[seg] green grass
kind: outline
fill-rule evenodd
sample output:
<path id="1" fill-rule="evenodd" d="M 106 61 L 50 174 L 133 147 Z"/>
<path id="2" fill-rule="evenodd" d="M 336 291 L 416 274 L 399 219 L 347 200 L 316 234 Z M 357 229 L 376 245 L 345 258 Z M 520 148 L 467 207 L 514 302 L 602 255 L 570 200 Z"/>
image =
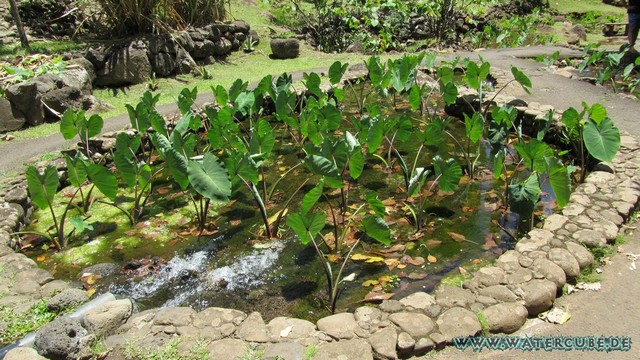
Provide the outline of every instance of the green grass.
<path id="1" fill-rule="evenodd" d="M 14 342 L 28 333 L 37 329 L 53 320 L 57 314 L 47 310 L 47 304 L 45 300 L 41 300 L 26 312 L 18 314 L 13 311 L 13 309 L 5 307 L 0 307 L 0 318 L 3 323 L 6 324 L 0 333 L 0 344 L 9 344 Z"/>
<path id="2" fill-rule="evenodd" d="M 4 45 L 0 44 L 0 59 L 4 60 L 13 59 L 17 56 L 23 56 L 31 54 L 57 54 L 59 53 L 77 50 L 82 50 L 87 49 L 88 45 L 80 42 L 68 40 L 70 41 L 30 41 L 30 50 L 23 49 L 19 44 L 15 45 Z"/>
<path id="3" fill-rule="evenodd" d="M 605 16 L 611 15 L 616 16 L 625 16 L 626 12 L 625 8 L 605 4 L 600 0 L 553 0 L 549 2 L 551 8 L 560 14 L 581 13 L 585 13 L 591 11 L 599 11 Z"/>
<path id="4" fill-rule="evenodd" d="M 48 123 L 36 126 L 27 128 L 22 130 L 12 132 L 8 133 L 12 135 L 17 139 L 35 139 L 49 136 L 59 131 L 59 123 Z"/>
<path id="5" fill-rule="evenodd" d="M 305 348 L 303 356 L 303 360 L 311 360 L 314 358 L 318 351 L 318 347 L 315 345 L 310 345 Z"/>
<path id="6" fill-rule="evenodd" d="M 195 346 L 189 349 L 188 354 L 180 354 L 178 347 L 182 340 L 182 337 L 176 336 L 161 347 L 153 349 L 142 348 L 133 341 L 127 342 L 124 352 L 126 357 L 130 359 L 139 360 L 204 360 L 208 358 L 208 353 L 206 349 L 207 342 L 203 341 L 198 341 Z"/>
<path id="7" fill-rule="evenodd" d="M 490 331 L 489 332 L 490 327 L 489 323 L 483 311 L 477 311 L 476 315 L 481 326 L 481 336 L 485 336 L 489 335 Z"/>

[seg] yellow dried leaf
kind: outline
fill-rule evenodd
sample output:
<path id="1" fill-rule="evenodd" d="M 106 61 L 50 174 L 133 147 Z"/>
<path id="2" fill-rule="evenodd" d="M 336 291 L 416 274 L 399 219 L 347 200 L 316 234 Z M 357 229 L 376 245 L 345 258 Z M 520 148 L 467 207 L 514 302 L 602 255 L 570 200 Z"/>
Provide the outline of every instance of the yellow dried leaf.
<path id="1" fill-rule="evenodd" d="M 362 286 L 364 287 L 368 287 L 377 285 L 380 283 L 376 280 L 368 280 L 364 282 L 363 282 Z"/>
<path id="2" fill-rule="evenodd" d="M 96 291 L 95 288 L 91 288 L 87 290 L 86 293 L 88 297 L 91 297 L 95 292 Z"/>
<path id="3" fill-rule="evenodd" d="M 428 262 L 433 263 L 437 262 L 437 258 L 436 257 L 432 255 L 428 255 L 427 260 Z"/>

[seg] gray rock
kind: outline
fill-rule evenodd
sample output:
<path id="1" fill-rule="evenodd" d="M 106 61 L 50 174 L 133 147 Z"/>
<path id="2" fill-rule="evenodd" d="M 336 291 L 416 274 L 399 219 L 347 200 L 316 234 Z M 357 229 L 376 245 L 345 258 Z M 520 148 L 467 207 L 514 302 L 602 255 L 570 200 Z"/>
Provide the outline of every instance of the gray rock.
<path id="1" fill-rule="evenodd" d="M 520 285 L 516 292 L 516 294 L 521 296 L 523 299 L 530 316 L 534 316 L 551 308 L 555 299 L 557 289 L 556 284 L 548 280 L 541 280 L 535 279 Z"/>
<path id="2" fill-rule="evenodd" d="M 352 340 L 348 340 L 326 343 L 320 344 L 318 347 L 318 353 L 314 356 L 313 360 L 334 360 L 338 359 L 343 360 L 366 360 L 373 359 L 373 356 L 371 347 L 366 340 L 358 339 L 354 339 Z"/>
<path id="3" fill-rule="evenodd" d="M 242 20 L 236 20 L 232 22 L 231 25 L 235 27 L 237 31 L 242 33 L 244 34 L 248 34 L 250 31 L 250 26 L 246 21 Z"/>
<path id="4" fill-rule="evenodd" d="M 70 288 L 69 283 L 61 280 L 54 280 L 47 283 L 42 286 L 40 290 L 40 297 L 49 297 L 54 296 L 59 293 L 65 290 Z"/>
<path id="5" fill-rule="evenodd" d="M 294 318 L 276 317 L 269 322 L 267 326 L 271 334 L 272 338 L 281 339 L 303 339 L 312 336 L 316 330 L 316 326 L 312 323 L 308 321 Z"/>
<path id="6" fill-rule="evenodd" d="M 575 203 L 569 203 L 562 211 L 563 215 L 568 217 L 577 216 L 581 214 L 585 211 L 585 207 L 582 205 Z"/>
<path id="7" fill-rule="evenodd" d="M 418 340 L 415 344 L 414 349 L 414 353 L 419 356 L 435 348 L 436 345 L 434 341 L 430 338 L 423 338 Z"/>
<path id="8" fill-rule="evenodd" d="M 585 41 L 587 40 L 587 36 L 585 27 L 581 24 L 577 24 L 570 29 L 570 32 L 575 35 L 576 35 L 579 40 Z"/>
<path id="9" fill-rule="evenodd" d="M 506 286 L 502 285 L 494 285 L 496 286 L 487 287 L 479 290 L 479 295 L 486 296 L 490 297 L 498 301 L 503 302 L 512 302 L 517 300 L 517 296 L 510 290 Z"/>
<path id="10" fill-rule="evenodd" d="M 85 274 L 95 274 L 104 277 L 116 274 L 120 271 L 120 266 L 116 264 L 112 263 L 102 263 L 98 264 L 92 265 L 85 268 L 78 274 L 77 278 L 79 279 Z"/>
<path id="11" fill-rule="evenodd" d="M 85 328 L 97 336 L 103 336 L 111 334 L 127 320 L 131 316 L 133 308 L 130 299 L 122 299 L 108 302 L 97 306 L 86 313 L 83 319 L 83 323 Z"/>
<path id="12" fill-rule="evenodd" d="M 88 335 L 87 330 L 82 327 L 79 319 L 74 319 L 67 317 L 55 319 L 50 323 L 45 325 L 36 333 L 34 344 L 40 355 L 52 359 L 74 359 L 82 352 L 84 352 L 82 338 Z"/>
<path id="13" fill-rule="evenodd" d="M 183 326 L 191 325 L 196 315 L 196 311 L 191 308 L 187 307 L 171 307 L 169 308 L 162 308 L 157 312 L 153 321 L 153 325 L 170 325 L 178 327 Z"/>
<path id="14" fill-rule="evenodd" d="M 552 281 L 559 290 L 565 285 L 566 281 L 566 275 L 564 270 L 559 266 L 555 263 L 549 260 L 539 258 L 534 261 L 533 265 L 534 269 L 544 275 L 547 280 Z"/>
<path id="15" fill-rule="evenodd" d="M 354 317 L 359 326 L 363 327 L 364 324 L 371 326 L 372 325 L 377 325 L 382 319 L 382 315 L 383 315 L 381 310 L 375 307 L 369 306 L 363 306 L 358 308 L 354 312 Z"/>
<path id="16" fill-rule="evenodd" d="M 558 214 L 553 214 L 546 218 L 544 222 L 543 229 L 550 231 L 556 231 L 562 228 L 563 228 L 564 225 L 569 219 L 565 216 Z"/>
<path id="17" fill-rule="evenodd" d="M 49 300 L 47 304 L 48 311 L 59 312 L 66 310 L 74 308 L 86 302 L 89 298 L 84 290 L 73 288 L 69 288 L 56 295 Z"/>
<path id="18" fill-rule="evenodd" d="M 478 281 L 481 287 L 485 287 L 503 284 L 506 283 L 506 274 L 504 270 L 498 267 L 484 267 L 476 272 L 474 276 Z"/>
<path id="19" fill-rule="evenodd" d="M 152 67 L 147 54 L 146 46 L 141 41 L 131 43 L 127 46 L 117 50 L 111 55 L 102 68 L 97 69 L 97 75 L 96 84 L 99 86 L 120 86 L 144 83 L 151 77 L 152 71 Z"/>
<path id="20" fill-rule="evenodd" d="M 528 314 L 527 309 L 521 304 L 513 302 L 503 303 L 490 306 L 483 310 L 485 316 L 489 324 L 489 331 L 493 333 L 505 333 L 509 334 L 519 329 L 526 321 Z"/>
<path id="21" fill-rule="evenodd" d="M 273 58 L 278 59 L 291 59 L 295 58 L 299 56 L 300 49 L 300 45 L 298 40 L 294 38 L 289 38 L 285 39 L 272 39 L 270 43 Z"/>
<path id="22" fill-rule="evenodd" d="M 608 186 L 617 182 L 616 175 L 606 172 L 602 172 L 596 171 L 589 174 L 585 180 L 585 183 L 594 185 L 599 186 Z"/>
<path id="23" fill-rule="evenodd" d="M 435 324 L 433 320 L 427 316 L 422 314 L 402 312 L 391 314 L 388 319 L 401 328 L 415 339 L 426 337 L 433 329 Z"/>
<path id="24" fill-rule="evenodd" d="M 401 332 L 398 336 L 397 344 L 397 348 L 400 353 L 406 356 L 406 354 L 410 354 L 414 349 L 416 345 L 416 341 L 407 333 L 405 332 Z"/>
<path id="25" fill-rule="evenodd" d="M 399 312 L 404 310 L 404 306 L 400 301 L 396 300 L 384 300 L 379 306 L 380 310 L 381 310 L 387 313 L 392 313 Z"/>
<path id="26" fill-rule="evenodd" d="M 216 359 L 233 359 L 242 358 L 246 353 L 249 348 L 249 345 L 241 340 L 237 339 L 224 339 L 220 340 L 214 341 L 208 345 L 206 349 L 210 354 L 214 354 Z"/>
<path id="27" fill-rule="evenodd" d="M 28 347 L 19 347 L 11 350 L 4 355 L 4 360 L 46 360 L 46 358 L 39 355 L 35 349 Z"/>
<path id="28" fill-rule="evenodd" d="M 397 359 L 396 348 L 396 344 L 398 336 L 394 328 L 384 328 L 371 335 L 368 339 L 369 342 L 377 359 Z"/>
<path id="29" fill-rule="evenodd" d="M 27 190 L 26 186 L 18 186 L 6 192 L 4 199 L 8 203 L 13 203 L 20 204 L 24 208 L 28 208 L 30 205 L 28 199 L 28 194 Z"/>
<path id="30" fill-rule="evenodd" d="M 423 310 L 428 307 L 436 304 L 435 298 L 431 295 L 424 292 L 416 292 L 400 300 L 401 303 L 406 307 L 412 308 L 418 310 Z"/>
<path id="31" fill-rule="evenodd" d="M 533 274 L 531 270 L 524 268 L 522 268 L 507 276 L 507 280 L 508 284 L 514 285 L 524 283 L 529 281 L 533 278 Z"/>
<path id="32" fill-rule="evenodd" d="M 268 342 L 270 339 L 269 331 L 262 318 L 261 314 L 258 312 L 254 312 L 249 314 L 245 320 L 239 326 L 236 331 L 236 336 L 245 341 L 251 342 L 255 342 L 259 343 Z"/>
<path id="33" fill-rule="evenodd" d="M 508 250 L 498 258 L 496 262 L 496 266 L 497 266 L 508 272 L 519 270 L 523 266 L 521 266 L 519 261 L 521 254 L 516 251 L 512 250 Z"/>
<path id="34" fill-rule="evenodd" d="M 210 307 L 197 314 L 193 321 L 193 325 L 199 328 L 209 327 L 219 328 L 226 324 L 230 324 L 233 326 L 239 325 L 247 316 L 246 314 L 238 310 L 214 307 Z"/>
<path id="35" fill-rule="evenodd" d="M 560 248 L 554 248 L 549 251 L 548 255 L 548 259 L 556 264 L 563 269 L 566 274 L 567 278 L 572 278 L 577 277 L 580 273 L 580 267 L 578 262 L 572 254 L 568 250 Z"/>
<path id="36" fill-rule="evenodd" d="M 355 320 L 354 315 L 350 313 L 339 313 L 317 320 L 317 328 L 333 338 L 338 339 L 350 339 L 354 337 L 357 330 L 359 330 L 359 326 Z"/>
<path id="37" fill-rule="evenodd" d="M 568 241 L 570 242 L 566 242 L 567 249 L 574 257 L 577 261 L 581 269 L 583 269 L 593 264 L 594 259 L 593 254 L 581 245 L 574 242 Z"/>
<path id="38" fill-rule="evenodd" d="M 12 108 L 11 104 L 8 100 L 4 98 L 0 98 L 0 133 L 18 130 L 24 126 L 26 119 L 20 114 Z"/>
<path id="39" fill-rule="evenodd" d="M 481 325 L 476 315 L 472 312 L 461 307 L 454 307 L 441 314 L 436 322 L 439 331 L 445 338 L 448 343 L 455 337 L 473 336 L 481 331 Z"/>
<path id="40" fill-rule="evenodd" d="M 457 306 L 461 307 L 465 307 L 470 304 L 475 302 L 475 296 L 468 290 L 457 287 L 451 286 L 441 286 L 435 291 L 436 300 L 438 304 L 445 308 L 455 307 Z"/>
<path id="41" fill-rule="evenodd" d="M 577 230 L 573 235 L 573 238 L 578 241 L 584 244 L 588 247 L 600 247 L 606 245 L 606 239 L 604 235 L 600 232 L 588 229 Z"/>
<path id="42" fill-rule="evenodd" d="M 45 111 L 40 101 L 43 95 L 53 90 L 61 88 L 63 84 L 62 79 L 58 76 L 50 74 L 46 74 L 34 78 L 24 82 L 9 86 L 6 90 L 6 96 L 17 112 L 19 117 L 25 118 L 27 124 L 33 126 L 42 124 L 45 119 Z"/>
<path id="43" fill-rule="evenodd" d="M 433 305 L 424 309 L 424 313 L 428 316 L 432 318 L 436 318 L 442 311 L 442 306 L 435 304 L 437 305 Z"/>
<path id="44" fill-rule="evenodd" d="M 261 359 L 286 360 L 300 360 L 304 359 L 305 351 L 304 346 L 298 343 L 290 342 L 285 342 L 281 343 L 277 343 L 269 345 L 266 349 Z"/>
<path id="45" fill-rule="evenodd" d="M 232 42 L 225 38 L 221 38 L 213 43 L 212 52 L 212 53 L 208 55 L 212 55 L 216 57 L 222 57 L 228 55 L 232 50 L 233 45 Z"/>
<path id="46" fill-rule="evenodd" d="M 544 246 L 548 246 L 550 242 L 553 237 L 553 233 L 547 230 L 539 229 L 534 229 L 529 232 L 529 237 L 519 240 L 516 246 L 515 250 L 521 253 L 533 251 L 542 249 Z"/>

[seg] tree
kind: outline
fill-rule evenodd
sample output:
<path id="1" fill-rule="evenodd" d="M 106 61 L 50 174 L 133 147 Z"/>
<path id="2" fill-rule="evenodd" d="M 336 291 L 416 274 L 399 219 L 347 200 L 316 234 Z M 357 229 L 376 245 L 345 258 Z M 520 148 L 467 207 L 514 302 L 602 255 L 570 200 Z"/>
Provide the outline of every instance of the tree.
<path id="1" fill-rule="evenodd" d="M 19 13 L 17 5 L 15 0 L 9 0 L 12 15 L 16 23 L 16 25 L 20 39 L 22 48 L 29 49 L 29 44 L 22 22 Z"/>

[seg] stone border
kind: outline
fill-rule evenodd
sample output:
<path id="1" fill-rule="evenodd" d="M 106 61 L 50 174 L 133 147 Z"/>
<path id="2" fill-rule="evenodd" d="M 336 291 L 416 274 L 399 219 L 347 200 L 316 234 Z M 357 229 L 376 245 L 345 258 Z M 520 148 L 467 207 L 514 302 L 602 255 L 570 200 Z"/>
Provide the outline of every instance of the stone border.
<path id="1" fill-rule="evenodd" d="M 201 349 L 220 358 L 229 359 L 246 355 L 249 349 L 262 349 L 264 358 L 300 359 L 305 353 L 316 352 L 314 359 L 333 359 L 340 355 L 347 359 L 393 359 L 423 354 L 451 343 L 453 337 L 477 335 L 482 329 L 477 313 L 482 312 L 491 333 L 511 333 L 519 329 L 527 319 L 549 309 L 565 283 L 579 274 L 580 270 L 593 264 L 593 256 L 583 245 L 590 247 L 606 245 L 617 237 L 619 228 L 640 202 L 640 142 L 628 135 L 622 135 L 621 148 L 612 164 L 601 164 L 598 171 L 594 171 L 572 194 L 569 203 L 562 211 L 547 218 L 542 228 L 533 230 L 516 244 L 516 248 L 501 255 L 493 265 L 480 269 L 460 287 L 440 286 L 433 295 L 418 292 L 399 300 L 387 300 L 377 307 L 361 306 L 353 313 L 340 313 L 320 319 L 316 324 L 301 319 L 278 317 L 265 324 L 259 312 L 248 314 L 232 309 L 208 308 L 200 312 L 184 307 L 153 309 L 132 315 L 132 303 L 127 300 L 117 300 L 94 308 L 80 320 L 57 319 L 39 331 L 35 342 L 42 354 L 56 357 L 55 347 L 62 343 L 69 357 L 84 358 L 96 336 L 102 336 L 113 357 L 124 356 L 127 349 L 160 348 L 176 335 L 183 339 L 176 347 L 185 354 L 206 340 Z M 4 275 L 0 281 L 0 291 L 11 294 L 0 299 L 0 304 L 24 311 L 38 299 L 69 287 L 65 282 L 54 280 L 48 272 L 38 268 L 33 260 L 11 250 L 9 233 L 17 229 L 31 209 L 23 179 L 14 179 L 0 200 L 0 231 L 0 265 L 14 273 L 12 286 Z M 532 103 L 518 108 L 523 121 L 534 121 L 553 108 Z M 37 359 L 34 349 L 18 349 L 9 353 L 6 359 L 23 358 L 26 353 Z M 60 325 L 77 327 L 73 338 L 55 331 Z M 506 104 L 514 99 L 508 97 L 498 97 L 497 104 Z M 352 76 L 363 76 L 356 71 Z"/>

